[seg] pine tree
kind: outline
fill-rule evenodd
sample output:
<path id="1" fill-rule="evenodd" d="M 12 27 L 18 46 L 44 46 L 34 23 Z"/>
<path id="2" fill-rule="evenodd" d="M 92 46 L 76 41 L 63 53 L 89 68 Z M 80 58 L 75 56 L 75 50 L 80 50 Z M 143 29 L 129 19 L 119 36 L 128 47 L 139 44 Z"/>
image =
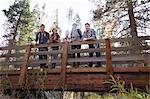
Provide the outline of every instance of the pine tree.
<path id="1" fill-rule="evenodd" d="M 116 37 L 126 37 L 130 36 L 131 37 L 135 37 L 139 35 L 143 35 L 140 33 L 144 33 L 144 35 L 149 35 L 147 34 L 146 34 L 146 30 L 148 30 L 150 29 L 148 25 L 149 24 L 150 16 L 150 12 L 149 8 L 150 8 L 149 4 L 149 0 L 105 0 L 104 5 L 101 5 L 101 1 L 104 1 L 104 0 L 89 0 L 92 1 L 94 4 L 96 1 L 97 6 L 99 5 L 102 7 L 93 11 L 93 21 L 95 22 L 100 21 L 99 23 L 102 27 L 103 25 L 105 26 L 107 22 L 112 21 L 116 21 L 116 22 L 115 26 L 113 30 L 115 38 Z"/>
<path id="2" fill-rule="evenodd" d="M 3 10 L 4 13 L 7 18 L 7 27 L 9 27 L 9 29 L 8 33 L 3 36 L 8 39 L 12 39 L 12 43 L 15 44 L 20 44 L 18 45 L 22 44 L 29 43 L 32 41 L 33 33 L 34 19 L 33 14 L 30 10 L 30 4 L 29 0 L 15 0 L 15 2 L 10 6 L 8 10 L 6 9 Z"/>

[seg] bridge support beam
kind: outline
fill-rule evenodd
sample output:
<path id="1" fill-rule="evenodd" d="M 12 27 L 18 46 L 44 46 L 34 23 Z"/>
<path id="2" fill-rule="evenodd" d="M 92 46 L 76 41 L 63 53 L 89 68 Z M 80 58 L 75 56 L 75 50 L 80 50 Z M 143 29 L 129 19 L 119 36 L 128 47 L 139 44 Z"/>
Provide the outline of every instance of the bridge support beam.
<path id="1" fill-rule="evenodd" d="M 24 62 L 22 66 L 21 67 L 19 80 L 19 84 L 18 82 L 19 87 L 23 87 L 24 86 L 26 82 L 25 83 L 26 79 L 27 71 L 28 67 L 29 59 L 31 51 L 31 45 L 28 45 L 26 49 L 26 52 L 24 58 Z"/>
<path id="2" fill-rule="evenodd" d="M 111 52 L 110 39 L 105 39 L 106 49 L 105 47 L 106 57 L 106 70 L 108 77 L 111 75 L 113 75 L 113 71 L 112 62 Z"/>
<path id="3" fill-rule="evenodd" d="M 62 59 L 61 64 L 61 71 L 60 75 L 61 83 L 61 88 L 65 89 L 66 75 L 66 69 L 68 57 L 68 46 L 69 42 L 65 41 L 67 42 L 64 42 L 63 47 Z"/>

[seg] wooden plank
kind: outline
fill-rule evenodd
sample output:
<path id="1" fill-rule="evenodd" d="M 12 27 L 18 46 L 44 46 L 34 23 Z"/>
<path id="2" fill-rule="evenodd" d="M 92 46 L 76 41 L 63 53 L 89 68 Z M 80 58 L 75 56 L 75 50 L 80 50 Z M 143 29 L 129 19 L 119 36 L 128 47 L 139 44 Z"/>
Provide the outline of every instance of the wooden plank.
<path id="1" fill-rule="evenodd" d="M 71 69 L 67 69 L 66 74 L 65 90 L 80 91 L 105 91 L 106 93 L 106 89 L 109 87 L 103 83 L 107 78 L 107 74 L 102 71 L 100 67 L 98 68 L 81 68 Z M 149 77 L 150 67 L 115 67 L 113 68 L 114 72 L 114 76 L 118 77 L 126 82 L 126 86 L 129 87 L 131 82 L 133 83 L 134 87 L 141 88 L 145 88 L 145 85 L 148 85 L 149 83 L 150 78 Z M 36 89 L 43 88 L 49 90 L 62 90 L 60 87 L 59 82 L 60 84 L 60 77 L 59 72 L 60 74 L 60 69 L 56 69 L 56 72 L 55 69 L 49 69 L 48 68 L 46 77 L 44 81 L 44 86 L 40 85 L 39 83 L 35 84 L 36 83 L 32 82 L 34 78 L 27 79 L 29 80 L 29 89 Z M 13 71 L 11 72 L 13 75 L 8 74 L 8 80 L 9 78 L 12 84 L 13 88 L 14 89 L 19 88 L 16 83 L 18 81 L 19 75 L 15 75 L 14 72 L 20 72 L 18 71 Z M 28 74 L 29 73 L 32 73 L 36 71 L 37 70 L 29 70 Z M 1 80 L 1 75 L 0 78 Z M 106 72 L 106 69 L 105 70 Z"/>
<path id="2" fill-rule="evenodd" d="M 93 84 L 97 86 L 102 85 L 106 78 L 106 75 L 101 74 L 97 75 L 94 76 L 94 73 L 93 76 L 91 74 L 87 75 L 88 76 L 83 76 L 83 74 L 79 74 L 81 75 L 77 75 L 71 76 L 72 75 L 68 76 L 67 77 L 66 86 L 68 86 L 68 84 L 72 84 L 74 85 L 78 84 L 82 86 L 82 85 L 89 84 Z M 147 75 L 143 75 L 144 78 L 140 77 L 142 78 L 138 78 L 138 76 L 135 76 L 132 77 L 133 74 L 132 75 L 130 74 L 127 75 L 127 76 L 123 74 L 122 76 L 117 75 L 121 78 L 120 79 L 124 80 L 128 82 L 133 82 L 135 84 L 139 83 L 138 84 L 142 83 L 140 84 L 146 84 L 144 85 L 148 84 L 149 79 L 147 78 L 149 77 L 144 77 Z M 49 80 L 45 79 L 44 84 L 45 86 L 46 84 L 53 85 L 59 83 L 60 83 L 59 79 L 57 79 L 49 77 Z M 11 76 L 11 80 L 12 84 L 17 84 L 14 82 L 16 82 L 15 78 L 16 78 L 15 76 Z M 131 76 L 132 78 L 129 79 L 128 79 L 130 76 L 129 75 L 131 75 Z M 99 76 L 100 75 L 99 79 L 97 76 Z"/>
<path id="3" fill-rule="evenodd" d="M 23 64 L 23 61 L 12 61 L 10 62 L 0 62 L 1 67 L 2 66 L 11 65 L 18 65 L 16 66 L 21 65 Z"/>
<path id="4" fill-rule="evenodd" d="M 38 60 L 30 60 L 28 65 L 32 67 L 34 67 L 38 66 L 42 63 L 51 64 L 51 63 L 55 63 L 60 64 L 61 63 L 61 59 L 57 59 L 53 60 L 53 59 L 49 61 L 50 60 L 44 60 L 46 59 L 41 60 L 37 59 Z"/>
<path id="5" fill-rule="evenodd" d="M 18 84 L 19 76 L 9 76 L 8 80 L 12 83 L 10 84 Z"/>
<path id="6" fill-rule="evenodd" d="M 74 45 L 89 44 L 95 44 L 100 41 L 94 40 L 90 40 L 88 41 L 79 41 L 71 42 L 70 41 L 69 46 Z"/>
<path id="7" fill-rule="evenodd" d="M 49 77 L 49 79 L 45 79 L 45 83 L 43 84 L 54 84 L 58 83 L 59 86 L 61 82 L 60 80 L 60 76 L 58 77 L 52 77 L 54 78 Z"/>
<path id="8" fill-rule="evenodd" d="M 128 47 L 113 47 L 112 46 L 111 51 L 128 51 L 133 49 L 129 47 Z M 139 49 L 142 50 L 149 50 L 150 48 L 150 46 L 139 46 Z"/>
<path id="9" fill-rule="evenodd" d="M 106 41 L 103 39 L 99 39 L 101 40 L 97 40 L 85 41 L 78 41 L 69 43 L 69 45 L 74 45 L 87 44 L 95 44 L 96 42 L 103 43 Z M 129 42 L 134 38 L 129 37 L 127 38 L 114 38 L 110 39 L 110 41 L 111 43 L 116 42 Z M 137 38 L 140 40 L 150 40 L 150 36 L 141 36 Z"/>
<path id="10" fill-rule="evenodd" d="M 112 38 L 110 39 L 111 43 L 114 42 L 129 42 L 134 39 L 131 37 L 127 37 L 129 38 Z M 141 40 L 150 40 L 150 36 L 139 36 L 138 39 Z"/>
<path id="11" fill-rule="evenodd" d="M 136 74 L 134 73 L 129 73 L 123 74 L 125 73 L 120 74 L 122 73 L 114 74 L 115 77 L 119 77 L 120 79 L 125 81 L 127 85 L 128 84 L 132 83 L 135 84 L 140 84 L 144 86 L 149 85 L 150 85 L 149 80 L 150 82 L 150 78 L 148 73 L 137 72 Z"/>
<path id="12" fill-rule="evenodd" d="M 105 60 L 105 58 L 103 57 L 84 57 L 80 58 L 70 58 L 68 59 L 68 63 L 79 62 L 87 62 L 85 63 L 90 62 L 95 62 L 99 61 L 104 62 Z"/>
<path id="13" fill-rule="evenodd" d="M 20 46 L 12 46 L 0 47 L 0 50 L 11 50 L 15 49 L 20 50 L 24 50 L 27 46 L 28 45 L 24 45 Z"/>
<path id="14" fill-rule="evenodd" d="M 29 59 L 31 50 L 31 45 L 28 45 L 26 49 L 26 51 L 24 59 L 24 63 L 21 67 L 19 80 L 18 85 L 19 83 L 20 87 L 23 87 L 24 86 L 26 82 L 25 83 L 26 79 L 26 78 L 28 66 Z"/>
<path id="15" fill-rule="evenodd" d="M 30 61 L 29 59 L 29 64 L 30 66 L 35 65 L 35 66 L 43 63 L 49 63 L 47 59 L 39 60 L 40 59 L 33 60 L 35 59 L 31 59 Z"/>
<path id="16" fill-rule="evenodd" d="M 117 56 L 112 56 L 112 61 L 134 61 L 132 62 L 137 61 L 141 61 L 146 59 L 141 55 L 134 55 L 130 56 L 132 55 L 128 56 L 127 55 L 121 56 L 119 56 L 115 55 Z"/>
<path id="17" fill-rule="evenodd" d="M 111 52 L 110 41 L 109 39 L 105 39 L 106 49 L 105 53 L 106 51 L 106 69 L 108 77 L 111 75 L 113 75 L 113 71 L 112 62 Z"/>
<path id="18" fill-rule="evenodd" d="M 33 48 L 46 47 L 53 47 L 58 46 L 62 46 L 63 42 L 61 43 L 57 43 L 53 44 L 53 43 L 42 44 L 38 44 L 32 45 Z"/>
<path id="19" fill-rule="evenodd" d="M 94 52 L 92 53 L 97 52 L 104 52 L 106 50 L 103 48 L 91 48 L 89 49 L 74 49 L 68 50 L 69 55 L 70 54 L 75 53 L 85 53 Z"/>
<path id="20" fill-rule="evenodd" d="M 139 72 L 146 72 L 144 73 L 149 72 L 150 72 L 150 67 L 135 67 L 137 66 L 133 67 L 129 67 L 117 66 L 118 67 L 113 67 L 114 73 L 126 73 L 130 72 L 128 73 L 134 72 L 132 73 Z M 67 69 L 67 73 L 106 73 L 106 68 L 104 67 L 100 67 L 92 68 L 86 67 L 88 68 L 77 68 Z"/>
<path id="21" fill-rule="evenodd" d="M 92 53 L 97 52 L 105 52 L 105 49 L 103 48 L 93 48 L 89 49 L 69 49 L 68 52 L 69 54 L 76 53 L 85 53 L 94 52 Z M 112 51 L 118 52 L 121 51 L 129 51 L 133 49 L 129 47 L 112 47 L 111 50 Z M 150 50 L 150 46 L 140 46 L 139 49 L 142 50 Z"/>
<path id="22" fill-rule="evenodd" d="M 109 92 L 110 88 L 108 86 L 104 85 L 97 86 L 93 84 L 86 84 L 82 85 L 76 84 L 77 85 L 70 84 L 68 85 L 67 86 L 67 90 L 70 91 L 75 91 L 73 90 L 81 92 L 82 91 L 91 92 L 92 89 L 96 89 L 92 91 L 96 92 L 100 92 L 104 93 L 105 92 Z M 87 86 L 88 86 L 88 87 L 87 88 Z"/>
<path id="23" fill-rule="evenodd" d="M 113 75 L 115 76 L 123 78 L 121 79 L 134 80 L 139 80 L 150 79 L 149 76 L 150 75 L 146 75 L 149 73 L 145 74 L 147 73 L 137 72 L 136 76 L 135 73 L 120 73 Z"/>
<path id="24" fill-rule="evenodd" d="M 118 67 L 113 67 L 114 72 L 115 74 L 120 73 L 124 73 L 122 74 L 127 73 L 139 73 L 137 72 L 142 73 L 149 73 L 150 71 L 150 67 L 144 67 L 142 66 L 138 67 L 140 66 L 136 67 L 138 66 L 133 67 L 129 67 L 117 66 Z M 100 67 L 92 68 L 86 67 L 88 68 L 68 68 L 66 72 L 69 73 L 80 73 L 78 74 L 83 73 L 104 73 L 106 72 L 106 68 L 104 67 Z M 5 74 L 10 75 L 18 75 L 20 74 L 20 70 L 1 70 L 0 75 L 0 76 Z M 48 75 L 51 74 L 55 74 L 53 75 L 60 74 L 60 71 L 62 71 L 58 68 L 54 69 L 47 69 L 47 71 Z M 31 69 L 32 70 L 28 70 L 29 75 L 30 73 L 32 74 L 33 72 L 40 71 L 40 69 L 35 70 Z M 49 77 L 51 76 L 49 76 L 47 76 Z"/>
<path id="25" fill-rule="evenodd" d="M 67 73 L 86 73 L 84 72 L 91 73 L 101 73 L 106 72 L 106 68 L 104 67 L 90 68 L 86 67 L 88 68 L 75 68 L 67 69 Z"/>
<path id="26" fill-rule="evenodd" d="M 11 54 L 4 54 L 0 55 L 0 58 L 9 57 L 20 57 L 24 55 L 24 53 L 15 53 Z"/>
<path id="27" fill-rule="evenodd" d="M 65 84 L 67 84 L 66 88 L 71 88 L 77 91 L 77 87 L 78 88 L 81 90 L 82 89 L 83 90 L 87 90 L 85 91 L 89 90 L 87 89 L 88 87 L 90 91 L 91 89 L 92 91 L 98 88 L 100 88 L 99 90 L 103 90 L 101 88 L 103 88 L 103 86 L 105 86 L 102 82 L 100 83 L 97 82 L 98 78 L 97 77 L 99 75 L 95 75 L 96 77 L 96 79 L 95 77 L 93 81 L 92 78 L 93 80 L 93 76 L 84 76 L 83 78 L 83 74 L 78 75 L 74 74 L 74 76 L 70 76 L 70 78 L 67 78 L 67 81 L 68 83 Z M 135 83 L 134 82 L 135 81 L 137 80 L 135 79 L 133 80 L 133 85 L 134 84 L 139 84 L 140 82 L 138 81 Z M 141 79 L 143 80 L 145 80 L 140 83 L 142 84 L 140 85 L 144 84 L 142 83 L 147 84 L 144 82 L 146 79 Z M 69 81 L 69 82 L 68 81 L 68 80 L 72 80 L 72 82 Z M 104 80 L 106 77 L 105 75 Z M 136 77 L 137 79 L 139 78 L 137 77 Z M 50 84 L 49 87 L 51 86 Z M 91 83 L 88 83 L 89 82 Z M 48 89 L 48 86 L 47 87 Z"/>
<path id="28" fill-rule="evenodd" d="M 122 55 L 116 55 L 112 56 L 112 62 L 117 63 L 122 62 L 126 63 L 127 62 L 136 62 L 140 61 L 138 62 L 143 61 L 146 59 L 147 59 L 148 56 L 149 58 L 150 56 L 149 54 L 147 57 L 145 57 L 142 55 L 135 55 L 131 56 L 130 54 L 130 56 L 124 55 L 120 56 Z M 99 62 L 97 61 L 101 62 L 105 62 L 106 61 L 105 56 L 100 56 L 102 57 L 87 57 L 73 58 L 69 58 L 68 61 L 69 63 L 76 62 Z"/>
<path id="29" fill-rule="evenodd" d="M 62 53 L 62 50 L 58 50 L 54 51 L 55 50 L 52 50 L 48 51 L 43 51 L 35 52 L 31 52 L 31 55 L 47 55 L 60 54 Z"/>
<path id="30" fill-rule="evenodd" d="M 1 70 L 0 75 L 0 76 L 8 74 L 6 75 L 19 75 L 20 73 L 20 71 L 18 70 Z"/>
<path id="31" fill-rule="evenodd" d="M 118 67 L 113 67 L 114 69 L 114 73 L 132 73 L 139 72 L 141 73 L 144 72 L 142 73 L 146 72 L 144 73 L 148 72 L 146 73 L 150 72 L 150 67 L 141 67 L 143 66 L 139 67 L 135 66 L 136 67 L 126 67 L 116 66 Z"/>
<path id="32" fill-rule="evenodd" d="M 60 77 L 62 78 L 60 78 L 62 82 L 61 84 L 63 84 L 60 86 L 63 86 L 61 87 L 65 89 L 66 75 L 66 69 L 68 57 L 68 47 L 69 43 L 68 42 L 64 42 L 63 49 L 62 57 L 61 68 L 61 72 Z"/>

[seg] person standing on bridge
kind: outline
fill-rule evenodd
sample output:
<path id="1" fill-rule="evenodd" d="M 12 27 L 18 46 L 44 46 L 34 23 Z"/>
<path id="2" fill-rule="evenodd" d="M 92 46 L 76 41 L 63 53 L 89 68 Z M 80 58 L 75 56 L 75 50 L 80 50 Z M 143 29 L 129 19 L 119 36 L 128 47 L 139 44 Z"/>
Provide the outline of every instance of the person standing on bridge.
<path id="1" fill-rule="evenodd" d="M 45 44 L 49 42 L 49 33 L 45 31 L 45 26 L 43 23 L 40 27 L 40 33 L 39 31 L 36 35 L 36 39 L 34 40 L 36 40 L 36 44 Z M 47 59 L 47 55 L 39 55 L 39 59 L 42 60 Z M 40 46 L 39 51 L 48 51 L 48 48 L 46 47 L 41 47 Z M 45 64 L 47 63 L 44 63 L 40 64 L 40 67 L 43 68 L 47 68 L 49 67 Z"/>
<path id="2" fill-rule="evenodd" d="M 72 26 L 71 35 L 70 33 L 71 38 L 70 36 L 71 40 L 71 42 L 80 41 L 82 37 L 82 33 L 80 29 L 77 28 L 77 24 L 75 22 Z M 80 49 L 81 47 L 81 45 L 72 45 L 71 48 L 74 49 Z M 79 67 L 80 63 L 78 62 L 77 61 L 77 65 L 74 61 L 73 66 L 78 67 Z M 77 53 L 77 57 L 79 58 L 80 57 L 80 53 Z M 72 54 L 72 56 L 74 59 L 76 55 L 74 54 L 76 53 Z"/>
<path id="3" fill-rule="evenodd" d="M 64 37 L 63 42 L 67 41 L 70 42 L 70 40 L 69 31 L 67 30 L 65 34 L 65 39 Z"/>
<path id="4" fill-rule="evenodd" d="M 97 40 L 96 35 L 96 33 L 94 29 L 90 28 L 90 24 L 89 23 L 85 23 L 85 30 L 83 34 L 83 38 L 81 39 L 86 40 Z M 89 48 L 99 48 L 99 44 L 89 44 Z M 96 52 L 96 57 L 100 57 L 100 52 Z M 93 67 L 93 62 L 89 62 L 89 67 Z M 96 67 L 101 66 L 101 63 L 99 62 L 97 62 Z M 89 57 L 93 57 L 93 53 L 89 53 Z"/>
<path id="5" fill-rule="evenodd" d="M 60 43 L 60 36 L 57 31 L 57 28 L 53 28 L 52 31 L 52 33 L 50 37 L 50 43 L 55 43 L 53 44 Z M 52 50 L 59 50 L 59 46 L 54 46 L 53 45 Z M 56 54 L 54 54 L 53 57 L 53 59 L 57 59 L 58 55 Z M 57 63 L 52 63 L 52 68 L 55 68 L 56 64 Z"/>

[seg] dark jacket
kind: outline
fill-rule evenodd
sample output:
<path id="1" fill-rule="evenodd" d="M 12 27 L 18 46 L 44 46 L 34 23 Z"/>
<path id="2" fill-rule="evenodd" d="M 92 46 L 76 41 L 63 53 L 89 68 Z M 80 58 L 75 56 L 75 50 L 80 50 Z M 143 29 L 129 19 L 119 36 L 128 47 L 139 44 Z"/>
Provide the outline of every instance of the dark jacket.
<path id="1" fill-rule="evenodd" d="M 37 43 L 38 41 L 38 44 L 44 44 L 48 42 L 49 38 L 49 33 L 45 31 L 42 36 L 41 32 L 38 32 L 36 35 L 36 39 L 35 39 Z"/>

